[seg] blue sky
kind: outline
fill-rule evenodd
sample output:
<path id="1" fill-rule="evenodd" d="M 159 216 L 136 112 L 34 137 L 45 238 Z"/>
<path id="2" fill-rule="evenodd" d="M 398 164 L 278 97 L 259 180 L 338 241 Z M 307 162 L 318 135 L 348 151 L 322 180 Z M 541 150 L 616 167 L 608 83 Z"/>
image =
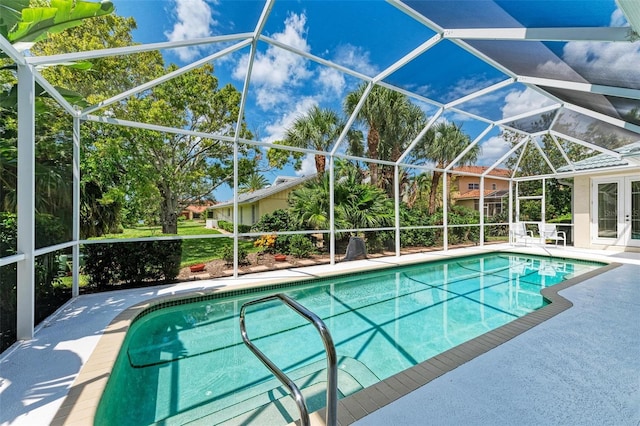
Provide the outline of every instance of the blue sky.
<path id="1" fill-rule="evenodd" d="M 263 33 L 275 40 L 373 77 L 430 38 L 434 32 L 384 1 L 276 1 Z M 357 79 L 261 41 L 255 60 L 245 115 L 250 129 L 259 141 L 274 141 L 282 138 L 284 131 L 295 118 L 315 105 L 341 111 L 341 100 L 361 82 Z M 134 17 L 139 25 L 133 36 L 136 42 L 156 42 L 182 40 L 225 34 L 252 32 L 265 4 L 261 1 L 189 0 L 114 0 L 117 15 Z M 410 64 L 387 77 L 384 81 L 444 103 L 454 100 L 480 89 L 505 80 L 508 76 L 447 41 L 443 41 L 423 54 Z M 628 43 L 612 47 L 589 42 L 540 44 L 539 55 L 548 59 L 539 71 L 551 75 L 568 62 L 573 69 L 607 67 L 613 60 L 624 73 L 638 63 L 638 48 Z M 496 120 L 514 116 L 554 103 L 518 83 L 460 105 L 459 109 Z M 578 2 L 569 0 L 560 0 L 556 6 L 583 24 L 590 24 L 588 11 L 602 21 L 598 25 L 624 25 L 624 19 L 612 0 Z M 475 3 L 501 11 L 510 25 L 529 24 L 552 18 L 554 25 L 562 24 L 557 16 L 545 19 L 544 10 L 530 2 L 502 0 L 494 2 L 479 0 Z M 215 62 L 215 72 L 221 84 L 231 83 L 241 90 L 246 72 L 249 49 L 244 49 Z M 483 154 L 480 163 L 490 164 L 508 150 L 497 129 L 493 130 L 482 141 Z M 166 61 L 184 65 L 212 53 L 212 46 L 164 52 Z M 486 124 L 459 113 L 447 112 L 442 119 L 459 123 L 472 139 L 485 129 Z M 459 14 L 449 14 L 446 7 L 457 2 L 436 2 L 449 26 L 466 24 L 484 9 L 462 10 Z M 265 174 L 270 181 L 280 174 L 292 175 L 296 172 L 288 168 Z M 314 172 L 312 158 L 306 158 L 300 174 Z M 437 109 L 433 105 L 417 102 L 429 116 Z M 229 188 L 215 193 L 220 201 L 232 196 Z"/>

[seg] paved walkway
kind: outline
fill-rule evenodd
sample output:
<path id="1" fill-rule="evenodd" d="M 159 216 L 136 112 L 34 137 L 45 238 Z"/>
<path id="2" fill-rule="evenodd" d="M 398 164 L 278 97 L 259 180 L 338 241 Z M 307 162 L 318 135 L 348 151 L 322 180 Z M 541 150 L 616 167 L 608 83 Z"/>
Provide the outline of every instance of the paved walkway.
<path id="1" fill-rule="evenodd" d="M 565 290 L 561 294 L 576 304 L 573 308 L 464 365 L 359 421 L 360 425 L 466 424 L 581 424 L 639 425 L 640 421 L 640 290 L 640 253 L 614 255 L 605 253 L 548 249 L 528 249 L 537 252 L 548 252 L 628 262 L 626 265 Z M 328 266 L 323 265 L 293 270 L 276 271 L 231 279 L 204 280 L 176 285 L 85 295 L 71 301 L 39 327 L 33 340 L 16 344 L 0 357 L 0 425 L 44 425 L 49 423 L 61 405 L 74 379 L 91 354 L 104 329 L 118 313 L 137 303 L 158 296 L 277 278 L 288 278 L 321 274 Z M 392 257 L 336 264 L 330 267 L 333 272 L 400 262 Z M 439 258 L 461 252 L 452 250 L 404 256 L 401 262 Z M 483 250 L 463 249 L 464 253 L 472 254 Z M 500 247 L 490 246 L 491 251 Z"/>

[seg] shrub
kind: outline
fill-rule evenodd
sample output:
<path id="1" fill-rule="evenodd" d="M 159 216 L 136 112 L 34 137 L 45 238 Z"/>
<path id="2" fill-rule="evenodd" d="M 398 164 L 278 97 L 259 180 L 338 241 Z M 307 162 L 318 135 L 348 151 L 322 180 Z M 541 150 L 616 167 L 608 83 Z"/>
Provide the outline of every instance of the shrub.
<path id="1" fill-rule="evenodd" d="M 233 233 L 234 229 L 233 223 L 228 221 L 220 220 L 218 222 L 218 227 L 228 232 Z M 246 233 L 250 232 L 251 228 L 251 226 L 242 224 L 238 224 L 238 232 L 241 233 Z"/>
<path id="2" fill-rule="evenodd" d="M 255 232 L 268 232 L 289 231 L 300 230 L 294 224 L 294 222 L 290 214 L 287 210 L 279 209 L 271 213 L 267 213 L 261 216 L 258 222 L 257 222 L 250 228 Z"/>
<path id="3" fill-rule="evenodd" d="M 221 249 L 222 258 L 228 266 L 233 264 L 234 258 L 233 245 L 226 245 Z M 247 256 L 247 252 L 245 248 L 241 246 L 238 246 L 238 264 L 248 264 Z"/>
<path id="4" fill-rule="evenodd" d="M 315 246 L 309 238 L 304 235 L 297 234 L 291 236 L 289 243 L 289 253 L 297 258 L 306 258 L 315 253 Z"/>
<path id="5" fill-rule="evenodd" d="M 94 244 L 85 246 L 86 257 L 84 271 L 89 277 L 89 284 L 98 288 L 103 289 L 110 285 L 147 283 L 152 284 L 170 281 L 176 278 L 179 273 L 182 247 L 182 240 L 173 240 L 169 241 L 148 241 L 129 243 L 114 243 Z"/>
<path id="6" fill-rule="evenodd" d="M 218 222 L 218 226 L 219 228 L 232 233 L 233 231 L 233 225 L 231 222 L 223 220 L 219 220 Z"/>

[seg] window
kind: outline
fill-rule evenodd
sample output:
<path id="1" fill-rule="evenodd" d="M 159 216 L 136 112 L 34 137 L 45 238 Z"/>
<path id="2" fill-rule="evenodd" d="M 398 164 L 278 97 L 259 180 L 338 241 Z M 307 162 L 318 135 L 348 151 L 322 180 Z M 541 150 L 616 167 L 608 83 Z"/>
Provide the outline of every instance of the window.
<path id="1" fill-rule="evenodd" d="M 479 183 L 469 183 L 468 185 L 468 189 L 470 190 L 479 189 Z"/>
<path id="2" fill-rule="evenodd" d="M 497 184 L 493 183 L 492 184 L 492 190 L 496 190 L 497 188 Z"/>

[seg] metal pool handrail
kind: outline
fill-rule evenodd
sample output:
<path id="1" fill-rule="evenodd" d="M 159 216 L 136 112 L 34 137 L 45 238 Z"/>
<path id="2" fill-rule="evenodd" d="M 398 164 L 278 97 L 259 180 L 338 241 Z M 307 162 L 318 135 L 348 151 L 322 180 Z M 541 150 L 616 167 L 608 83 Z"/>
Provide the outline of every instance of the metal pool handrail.
<path id="1" fill-rule="evenodd" d="M 324 322 L 315 314 L 294 300 L 283 294 L 278 294 L 246 302 L 240 309 L 240 326 L 242 338 L 245 344 L 278 379 L 284 386 L 288 388 L 299 409 L 301 418 L 301 425 L 306 426 L 310 424 L 309 416 L 304 397 L 295 383 L 254 345 L 248 337 L 245 325 L 245 311 L 246 307 L 273 300 L 279 300 L 315 326 L 319 333 L 324 345 L 327 356 L 326 424 L 332 426 L 337 425 L 337 357 L 332 338 Z"/>

